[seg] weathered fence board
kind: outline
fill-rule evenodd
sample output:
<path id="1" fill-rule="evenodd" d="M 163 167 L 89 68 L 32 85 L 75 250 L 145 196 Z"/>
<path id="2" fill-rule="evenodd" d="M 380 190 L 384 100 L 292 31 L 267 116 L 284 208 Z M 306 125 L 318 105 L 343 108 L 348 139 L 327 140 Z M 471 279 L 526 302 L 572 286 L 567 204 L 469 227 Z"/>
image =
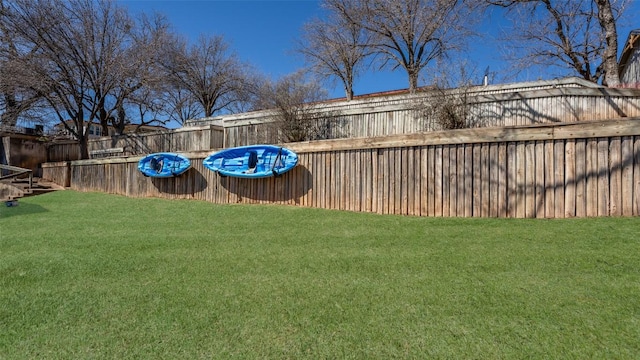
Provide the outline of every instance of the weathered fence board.
<path id="1" fill-rule="evenodd" d="M 549 210 L 541 205 L 547 203 L 540 200 L 544 198 L 548 200 L 549 193 L 545 191 L 545 177 L 548 177 L 549 171 L 548 167 L 549 163 L 544 161 L 545 153 L 545 143 L 542 141 L 535 141 L 535 190 L 535 217 L 539 218 L 543 218 L 548 211 Z"/>
<path id="2" fill-rule="evenodd" d="M 633 159 L 633 137 L 627 136 L 622 138 L 621 147 L 621 157 L 620 161 L 622 165 L 621 184 L 622 208 L 622 216 L 629 216 L 633 214 L 633 200 L 631 196 L 626 196 L 629 194 L 633 194 L 633 182 L 634 176 L 633 161 L 629 161 L 629 159 Z"/>

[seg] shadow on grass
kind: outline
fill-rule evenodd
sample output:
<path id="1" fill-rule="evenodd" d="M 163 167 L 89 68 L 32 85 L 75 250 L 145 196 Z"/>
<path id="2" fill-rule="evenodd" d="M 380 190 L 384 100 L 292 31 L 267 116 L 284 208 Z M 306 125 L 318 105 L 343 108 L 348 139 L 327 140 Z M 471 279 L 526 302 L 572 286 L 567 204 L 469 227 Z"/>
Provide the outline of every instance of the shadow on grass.
<path id="1" fill-rule="evenodd" d="M 23 215 L 29 215 L 31 214 L 47 212 L 48 210 L 39 205 L 21 202 L 19 201 L 17 206 L 6 207 L 5 202 L 0 203 L 0 219 L 3 219 L 16 216 Z"/>

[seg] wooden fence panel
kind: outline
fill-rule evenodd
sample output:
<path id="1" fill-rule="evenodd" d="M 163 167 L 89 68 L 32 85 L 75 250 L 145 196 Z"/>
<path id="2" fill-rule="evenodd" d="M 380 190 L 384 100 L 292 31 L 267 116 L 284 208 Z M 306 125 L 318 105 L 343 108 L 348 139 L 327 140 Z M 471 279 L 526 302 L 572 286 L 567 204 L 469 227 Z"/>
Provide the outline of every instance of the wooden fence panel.
<path id="1" fill-rule="evenodd" d="M 573 139 L 568 139 L 565 144 L 565 176 L 564 183 L 565 187 L 564 198 L 564 217 L 576 217 L 576 146 L 576 141 Z"/>
<path id="2" fill-rule="evenodd" d="M 469 217 L 473 216 L 473 171 L 473 158 L 474 154 L 473 150 L 474 144 L 461 144 L 456 146 L 458 162 L 456 164 L 452 164 L 452 167 L 456 166 L 457 180 L 456 198 L 456 207 L 455 216 L 460 216 Z"/>
<path id="3" fill-rule="evenodd" d="M 588 177 L 586 163 L 587 154 L 586 139 L 576 139 L 575 167 L 576 169 L 575 183 L 576 188 L 575 201 L 576 206 L 575 217 L 583 217 L 587 216 L 587 204 L 586 197 L 587 190 L 586 181 Z"/>
<path id="4" fill-rule="evenodd" d="M 60 185 L 64 187 L 70 187 L 70 171 L 71 167 L 69 162 L 52 162 L 48 163 L 42 164 L 42 178 Z"/>
<path id="5" fill-rule="evenodd" d="M 609 139 L 605 138 L 598 138 L 597 146 L 598 158 L 598 162 L 597 187 L 598 191 L 597 208 L 597 216 L 609 216 L 609 195 L 610 191 L 609 186 L 609 172 L 610 166 L 608 157 L 609 155 Z"/>
<path id="6" fill-rule="evenodd" d="M 302 143 L 286 145 L 299 153 L 299 166 L 280 177 L 253 180 L 221 177 L 205 169 L 202 163 L 203 156 L 193 152 L 192 168 L 182 177 L 163 179 L 146 178 L 136 169 L 137 157 L 72 162 L 69 170 L 71 188 L 81 191 L 99 191 L 136 197 L 162 197 L 174 199 L 196 199 L 219 203 L 270 203 L 388 214 L 459 217 L 537 217 L 640 216 L 640 118 L 625 121 L 585 125 L 570 131 L 562 125 L 517 129 L 509 137 L 520 140 L 509 141 L 499 140 L 503 130 L 485 133 L 481 138 L 495 138 L 492 142 L 467 143 L 465 133 L 457 131 L 416 137 L 397 136 L 396 140 L 361 142 L 359 147 L 348 149 L 348 144 L 337 141 Z M 64 178 L 54 173 L 65 167 L 59 163 L 44 165 L 45 173 L 54 178 Z M 575 134 L 589 133 L 586 128 L 600 129 L 590 137 L 576 138 Z M 558 139 L 555 130 L 564 137 Z M 607 132 L 615 135 L 603 137 Z"/>
<path id="7" fill-rule="evenodd" d="M 598 173 L 599 169 L 598 167 L 597 144 L 597 139 L 593 138 L 594 139 L 587 139 L 586 150 L 587 155 L 586 158 L 585 170 L 586 174 L 586 199 L 585 197 L 586 205 L 586 216 L 593 217 L 598 216 L 598 208 L 597 197 L 598 191 L 597 187 Z"/>
<path id="8" fill-rule="evenodd" d="M 498 193 L 497 197 L 498 203 L 496 204 L 497 210 L 497 217 L 507 217 L 507 204 L 508 194 L 507 181 L 508 183 L 507 174 L 507 143 L 498 143 L 498 161 L 497 165 L 498 169 L 497 188 Z"/>
<path id="9" fill-rule="evenodd" d="M 66 142 L 64 143 L 58 143 L 52 144 L 47 147 L 47 154 L 48 162 L 56 162 L 73 161 L 81 159 L 80 149 L 78 144 L 74 142 Z"/>
<path id="10" fill-rule="evenodd" d="M 535 217 L 536 210 L 535 187 L 535 180 L 536 176 L 535 171 L 535 164 L 536 160 L 535 155 L 535 141 L 529 141 L 524 144 L 524 184 L 522 184 L 524 200 L 524 217 L 531 218 Z"/>
<path id="11" fill-rule="evenodd" d="M 88 141 L 88 150 L 91 151 L 118 148 L 124 149 L 123 155 L 130 156 L 143 155 L 156 152 L 187 152 L 204 151 L 223 147 L 224 136 L 222 127 L 212 125 L 192 128 L 185 128 L 168 131 L 120 135 L 107 138 L 93 139 Z M 48 158 L 50 162 L 65 161 L 72 161 L 80 159 L 80 151 L 78 143 L 69 141 L 64 143 L 56 143 L 48 146 Z"/>
<path id="12" fill-rule="evenodd" d="M 372 179 L 373 175 L 372 168 L 372 152 L 366 151 L 359 151 L 359 156 L 361 161 L 360 166 L 360 170 L 363 175 L 361 179 L 360 186 L 361 195 L 364 203 L 361 208 L 362 211 L 369 212 L 373 212 L 372 202 L 373 194 L 372 183 L 373 183 Z"/>
<path id="13" fill-rule="evenodd" d="M 554 181 L 554 200 L 555 208 L 554 218 L 563 218 L 565 210 L 564 197 L 565 191 L 565 172 L 564 174 L 565 166 L 565 144 L 564 140 L 554 140 L 554 172 L 555 176 Z"/>
<path id="14" fill-rule="evenodd" d="M 464 208 L 465 206 L 465 168 L 464 164 L 465 158 L 465 145 L 456 145 L 456 184 L 457 182 L 456 191 L 456 207 L 455 216 L 465 216 Z"/>
<path id="15" fill-rule="evenodd" d="M 535 141 L 535 186 L 534 190 L 535 194 L 535 218 L 541 218 L 545 217 L 545 208 L 543 205 L 547 197 L 547 193 L 545 187 L 545 178 L 548 172 L 548 171 L 545 167 L 545 141 Z"/>
<path id="16" fill-rule="evenodd" d="M 502 190 L 504 186 L 504 180 L 501 178 L 504 170 L 503 157 L 501 150 L 501 144 L 497 143 L 489 143 L 489 165 L 488 173 L 489 181 L 488 179 L 489 193 L 489 212 L 487 216 L 495 218 L 500 216 L 501 209 L 500 202 L 505 200 L 502 194 Z"/>
<path id="17" fill-rule="evenodd" d="M 615 216 L 621 216 L 622 210 L 621 199 L 622 201 L 621 186 L 622 178 L 621 169 L 622 165 L 621 160 L 621 139 L 618 137 L 614 137 L 609 140 L 609 156 L 610 163 L 609 174 L 610 194 L 609 192 L 610 206 L 609 204 L 610 215 Z"/>
<path id="18" fill-rule="evenodd" d="M 634 142 L 634 146 L 633 155 L 634 159 L 633 182 L 633 192 L 632 196 L 633 200 L 633 215 L 637 215 L 640 214 L 640 136 L 636 136 Z"/>
<path id="19" fill-rule="evenodd" d="M 527 164 L 526 157 L 526 145 L 525 141 L 520 143 L 516 144 L 516 158 L 517 172 L 515 180 L 516 182 L 516 217 L 521 218 L 526 217 L 527 192 L 526 181 L 526 168 Z"/>
<path id="20" fill-rule="evenodd" d="M 548 84 L 538 87 L 515 88 L 499 90 L 473 89 L 466 106 L 470 115 L 468 121 L 471 127 L 489 127 L 522 126 L 537 124 L 589 121 L 603 119 L 616 119 L 640 116 L 640 91 L 625 89 L 604 89 L 591 86 L 571 84 Z M 323 127 L 323 131 L 319 138 L 326 139 L 372 137 L 442 130 L 436 120 L 428 116 L 429 112 L 419 110 L 431 102 L 443 100 L 425 93 L 424 98 L 414 96 L 392 97 L 319 105 L 318 112 L 326 112 Z M 225 131 L 224 147 L 230 147 L 254 144 L 263 142 L 276 143 L 281 141 L 269 111 L 244 114 L 226 115 L 215 119 L 224 123 Z"/>
<path id="21" fill-rule="evenodd" d="M 622 165 L 621 174 L 621 187 L 620 194 L 622 198 L 622 216 L 631 216 L 633 213 L 633 196 L 634 192 L 633 183 L 634 176 L 633 163 L 633 136 L 626 136 L 622 137 L 621 146 L 621 157 L 620 161 Z"/>
<path id="22" fill-rule="evenodd" d="M 448 171 L 446 171 L 447 177 L 444 182 L 448 188 L 448 197 L 447 202 L 449 210 L 448 212 L 444 213 L 444 216 L 458 216 L 458 145 L 447 145 L 447 152 L 449 156 Z"/>
<path id="23" fill-rule="evenodd" d="M 481 149 L 481 173 L 480 177 L 481 195 L 481 210 L 480 217 L 490 217 L 490 208 L 491 204 L 490 195 L 490 182 L 495 180 L 491 177 L 490 166 L 490 151 L 491 145 L 483 142 Z"/>

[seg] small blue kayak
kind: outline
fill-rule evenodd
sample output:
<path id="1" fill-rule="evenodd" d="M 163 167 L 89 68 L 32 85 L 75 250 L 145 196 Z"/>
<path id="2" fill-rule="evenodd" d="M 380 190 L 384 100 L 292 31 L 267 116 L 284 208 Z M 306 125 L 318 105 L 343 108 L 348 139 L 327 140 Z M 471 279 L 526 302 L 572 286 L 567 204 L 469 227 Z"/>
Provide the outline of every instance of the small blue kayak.
<path id="1" fill-rule="evenodd" d="M 160 153 L 156 153 L 150 154 L 142 158 L 138 163 L 138 170 L 146 176 L 151 177 L 163 178 L 179 176 L 185 172 L 190 168 L 191 164 L 190 160 L 184 156 L 176 153 L 166 153 L 162 152 Z"/>
<path id="2" fill-rule="evenodd" d="M 280 175 L 294 168 L 298 162 L 298 155 L 289 149 L 272 145 L 252 145 L 225 149 L 210 155 L 204 159 L 203 163 L 206 168 L 223 176 L 246 178 L 262 178 Z"/>

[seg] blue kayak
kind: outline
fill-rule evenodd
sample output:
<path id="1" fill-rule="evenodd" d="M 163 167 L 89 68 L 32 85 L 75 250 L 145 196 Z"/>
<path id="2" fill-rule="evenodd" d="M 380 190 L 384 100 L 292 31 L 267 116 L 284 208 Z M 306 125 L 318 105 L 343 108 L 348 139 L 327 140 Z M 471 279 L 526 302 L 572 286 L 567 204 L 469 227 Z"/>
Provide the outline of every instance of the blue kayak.
<path id="1" fill-rule="evenodd" d="M 291 150 L 281 147 L 270 145 L 252 145 L 225 149 L 210 155 L 204 159 L 203 163 L 206 168 L 223 176 L 246 178 L 261 178 L 280 175 L 290 170 L 296 166 L 298 161 L 298 157 L 296 153 Z"/>
<path id="2" fill-rule="evenodd" d="M 190 168 L 191 164 L 190 160 L 184 156 L 176 153 L 169 153 L 161 152 L 147 155 L 138 162 L 138 170 L 146 176 L 151 177 L 163 178 L 179 176 L 185 172 Z"/>

